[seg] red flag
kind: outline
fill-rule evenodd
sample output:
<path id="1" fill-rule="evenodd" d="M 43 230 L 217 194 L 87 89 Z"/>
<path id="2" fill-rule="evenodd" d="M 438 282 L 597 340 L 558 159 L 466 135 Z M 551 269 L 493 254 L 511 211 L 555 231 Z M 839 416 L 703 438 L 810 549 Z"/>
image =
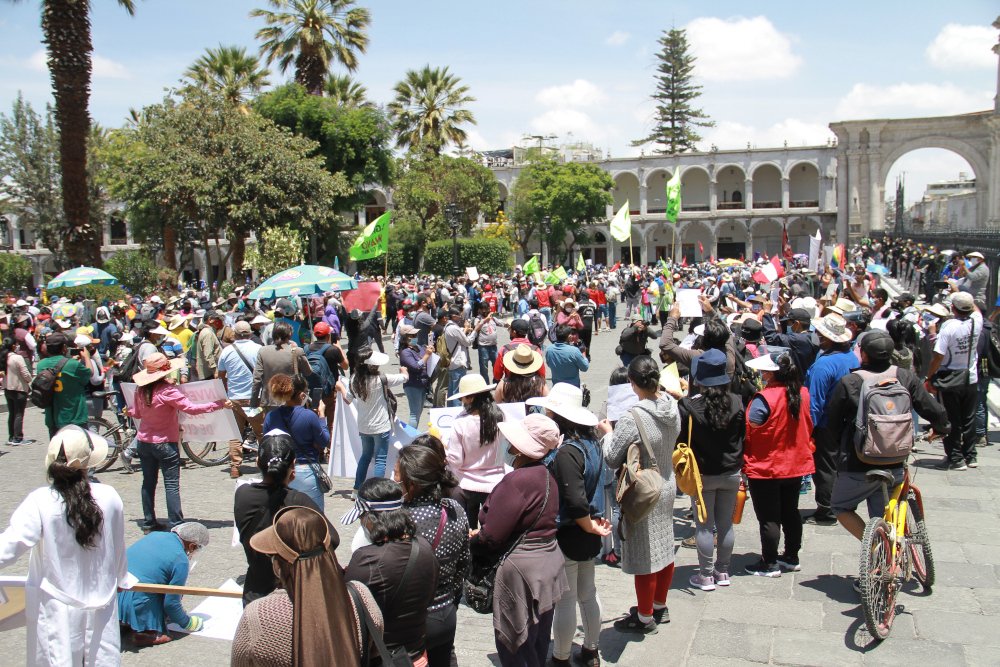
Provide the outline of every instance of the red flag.
<path id="1" fill-rule="evenodd" d="M 615 265 L 611 267 L 610 271 L 616 271 L 620 268 L 621 264 L 620 262 L 616 262 L 616 264 Z"/>
<path id="2" fill-rule="evenodd" d="M 760 283 L 768 283 L 773 282 L 785 276 L 785 273 L 781 262 L 776 255 L 767 263 L 766 263 L 757 271 L 752 276 L 755 282 Z"/>
<path id="3" fill-rule="evenodd" d="M 789 261 L 793 259 L 793 252 L 790 244 L 787 233 L 787 226 L 783 226 L 782 245 L 782 253 L 785 259 L 789 260 Z"/>
<path id="4" fill-rule="evenodd" d="M 702 243 L 699 241 L 698 243 L 699 251 L 702 256 L 704 255 L 704 249 Z"/>
<path id="5" fill-rule="evenodd" d="M 681 266 L 686 267 L 688 266 L 686 256 L 683 256 L 682 259 Z"/>

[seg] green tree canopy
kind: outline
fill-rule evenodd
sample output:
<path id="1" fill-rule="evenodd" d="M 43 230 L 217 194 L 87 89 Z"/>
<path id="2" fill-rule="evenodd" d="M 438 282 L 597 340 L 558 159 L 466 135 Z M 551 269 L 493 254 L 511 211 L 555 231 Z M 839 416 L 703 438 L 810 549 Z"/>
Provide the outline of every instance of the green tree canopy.
<path id="1" fill-rule="evenodd" d="M 324 83 L 324 91 L 326 96 L 339 106 L 348 108 L 367 107 L 375 106 L 367 97 L 367 89 L 348 75 L 330 73 Z"/>
<path id="2" fill-rule="evenodd" d="M 395 98 L 388 106 L 397 136 L 397 147 L 425 149 L 439 155 L 447 144 L 464 145 L 468 135 L 461 125 L 477 123 L 474 116 L 465 106 L 476 100 L 469 94 L 469 87 L 461 83 L 461 78 L 449 72 L 448 67 L 434 68 L 427 65 L 420 70 L 410 70 L 406 72 L 404 79 L 395 85 Z"/>
<path id="3" fill-rule="evenodd" d="M 0 253 L 0 289 L 16 291 L 30 288 L 32 280 L 32 271 L 31 262 L 24 256 L 8 253 Z"/>
<path id="4" fill-rule="evenodd" d="M 105 262 L 104 269 L 116 277 L 121 285 L 132 294 L 144 295 L 150 295 L 157 286 L 159 269 L 155 261 L 146 252 L 133 250 L 117 252 Z"/>
<path id="5" fill-rule="evenodd" d="M 248 249 L 243 265 L 244 270 L 255 270 L 265 279 L 285 269 L 302 264 L 304 258 L 303 249 L 305 245 L 305 236 L 301 231 L 282 226 L 268 228 L 261 233 L 256 244 Z"/>
<path id="6" fill-rule="evenodd" d="M 693 106 L 694 101 L 701 95 L 701 86 L 693 83 L 695 57 L 690 54 L 685 29 L 672 29 L 663 33 L 658 41 L 662 48 L 658 55 L 657 86 L 652 98 L 656 104 L 654 126 L 649 135 L 642 139 L 631 142 L 634 147 L 654 142 L 654 153 L 671 155 L 693 150 L 701 138 L 696 129 L 715 125 L 703 111 Z"/>

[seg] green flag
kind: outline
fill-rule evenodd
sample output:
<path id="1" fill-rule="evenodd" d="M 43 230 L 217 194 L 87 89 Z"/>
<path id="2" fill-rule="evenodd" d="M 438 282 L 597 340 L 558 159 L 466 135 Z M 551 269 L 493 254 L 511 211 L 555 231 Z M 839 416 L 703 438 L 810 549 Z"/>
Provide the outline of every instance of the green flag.
<path id="1" fill-rule="evenodd" d="M 559 278 L 556 276 L 554 272 L 549 272 L 544 279 L 544 283 L 548 285 L 554 285 L 560 282 Z"/>
<path id="2" fill-rule="evenodd" d="M 539 266 L 538 258 L 534 255 L 528 260 L 527 260 L 523 266 L 523 273 L 530 276 L 531 275 L 538 272 L 540 267 Z"/>
<path id="3" fill-rule="evenodd" d="M 620 242 L 624 242 L 631 237 L 631 223 L 629 211 L 629 203 L 627 200 L 618 211 L 615 216 L 610 225 L 610 232 L 613 237 Z"/>
<path id="4" fill-rule="evenodd" d="M 358 260 L 377 258 L 388 251 L 389 227 L 391 216 L 391 211 L 387 211 L 366 227 L 351 247 L 349 253 L 351 259 Z"/>
<path id="5" fill-rule="evenodd" d="M 662 257 L 659 261 L 660 267 L 665 271 L 670 271 L 669 267 L 665 261 Z"/>
<path id="6" fill-rule="evenodd" d="M 558 266 L 552 273 L 561 281 L 567 280 L 568 276 L 566 270 L 562 266 Z"/>
<path id="7" fill-rule="evenodd" d="M 666 220 L 676 225 L 681 207 L 681 193 L 680 168 L 678 167 L 675 171 L 671 179 L 666 183 Z"/>
<path id="8" fill-rule="evenodd" d="M 581 252 L 579 256 L 578 261 L 576 267 L 577 272 L 584 272 L 586 269 L 586 264 L 582 252 Z"/>

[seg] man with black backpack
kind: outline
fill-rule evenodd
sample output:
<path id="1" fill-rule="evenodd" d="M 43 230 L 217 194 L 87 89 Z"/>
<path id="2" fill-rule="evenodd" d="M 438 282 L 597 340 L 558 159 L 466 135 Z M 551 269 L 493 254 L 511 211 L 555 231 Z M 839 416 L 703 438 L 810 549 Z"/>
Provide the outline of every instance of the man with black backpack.
<path id="1" fill-rule="evenodd" d="M 865 336 L 861 344 L 861 369 L 848 373 L 836 385 L 826 405 L 827 429 L 840 435 L 838 470 L 832 493 L 831 508 L 837 519 L 852 535 L 861 541 L 866 523 L 856 512 L 858 504 L 867 503 L 869 517 L 884 514 L 884 499 L 879 481 L 869 481 L 866 476 L 869 470 L 882 469 L 892 472 L 896 484 L 902 481 L 904 464 L 912 450 L 913 434 L 912 409 L 930 422 L 936 433 L 947 434 L 950 428 L 946 411 L 924 388 L 920 380 L 913 372 L 891 365 L 894 342 L 887 332 L 876 330 Z"/>
<path id="2" fill-rule="evenodd" d="M 336 400 L 335 387 L 341 373 L 349 368 L 346 356 L 338 343 L 332 341 L 332 328 L 325 321 L 320 321 L 313 327 L 314 341 L 306 347 L 306 357 L 313 372 L 308 378 L 313 410 L 320 414 L 320 403 L 325 407 L 323 414 L 327 422 L 328 429 L 332 430 Z"/>
<path id="3" fill-rule="evenodd" d="M 47 357 L 38 362 L 36 377 L 32 382 L 30 395 L 32 403 L 39 407 L 43 407 L 45 412 L 45 423 L 51 437 L 64 426 L 75 425 L 87 428 L 88 416 L 86 388 L 92 376 L 89 353 L 86 348 L 69 350 L 69 340 L 63 333 L 52 333 L 46 339 Z"/>

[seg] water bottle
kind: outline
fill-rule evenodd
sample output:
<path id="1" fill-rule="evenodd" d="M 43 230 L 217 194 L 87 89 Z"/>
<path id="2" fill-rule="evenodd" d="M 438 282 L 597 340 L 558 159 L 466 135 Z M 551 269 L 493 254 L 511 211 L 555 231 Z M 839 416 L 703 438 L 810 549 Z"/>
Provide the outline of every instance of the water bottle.
<path id="1" fill-rule="evenodd" d="M 741 478 L 732 519 L 733 524 L 738 524 L 741 522 L 746 499 L 747 497 L 747 491 L 745 481 Z"/>

